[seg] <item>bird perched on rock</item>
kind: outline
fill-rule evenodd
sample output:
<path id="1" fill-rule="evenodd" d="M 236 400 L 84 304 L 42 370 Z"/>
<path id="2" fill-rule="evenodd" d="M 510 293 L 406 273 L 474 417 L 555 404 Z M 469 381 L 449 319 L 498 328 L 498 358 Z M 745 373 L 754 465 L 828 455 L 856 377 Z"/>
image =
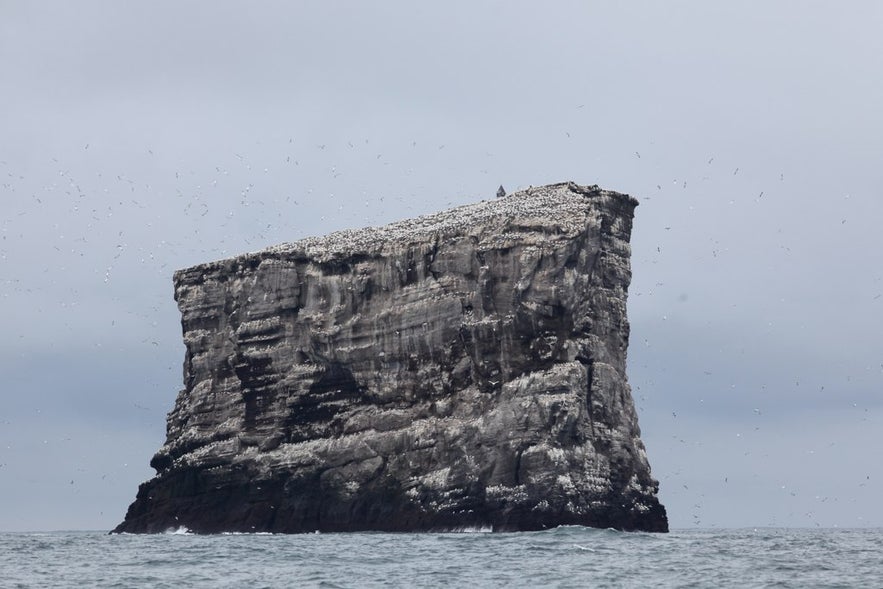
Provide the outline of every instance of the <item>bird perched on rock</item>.
<path id="1" fill-rule="evenodd" d="M 507 193 L 502 185 L 500 185 L 496 193 L 497 198 L 501 198 L 506 196 Z"/>

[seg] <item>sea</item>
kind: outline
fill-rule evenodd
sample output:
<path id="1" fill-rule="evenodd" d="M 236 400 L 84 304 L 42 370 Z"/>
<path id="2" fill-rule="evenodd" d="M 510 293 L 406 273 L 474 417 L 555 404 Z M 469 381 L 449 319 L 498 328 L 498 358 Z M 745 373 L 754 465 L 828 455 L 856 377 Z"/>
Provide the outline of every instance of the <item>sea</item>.
<path id="1" fill-rule="evenodd" d="M 608 587 L 672 587 L 883 588 L 883 529 L 747 529 L 677 530 L 667 534 L 632 533 L 579 527 L 562 527 L 542 532 L 492 533 L 477 530 L 452 533 L 393 534 L 362 533 L 281 535 L 258 534 L 194 535 L 183 529 L 156 535 L 111 535 L 101 531 L 80 532 L 0 533 L 0 588 L 122 588 L 239 587 L 258 588 L 297 587 L 355 588 L 372 587 L 557 587 L 561 588 Z"/>

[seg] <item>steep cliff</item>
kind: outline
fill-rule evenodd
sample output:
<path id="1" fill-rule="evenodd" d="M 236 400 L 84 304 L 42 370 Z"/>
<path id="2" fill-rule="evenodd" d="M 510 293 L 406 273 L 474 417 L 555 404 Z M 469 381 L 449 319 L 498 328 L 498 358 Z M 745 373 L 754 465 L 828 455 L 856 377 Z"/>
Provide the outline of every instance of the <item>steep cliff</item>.
<path id="1" fill-rule="evenodd" d="M 568 524 L 656 531 L 667 531 L 666 511 L 658 502 L 625 373 L 629 328 L 626 311 L 632 217 L 637 201 L 626 195 L 568 183 L 533 188 L 500 198 L 382 227 L 334 233 L 176 272 L 175 297 L 181 311 L 185 345 L 184 385 L 168 418 L 166 443 L 150 461 L 158 475 L 142 485 L 118 532 L 157 532 L 182 525 L 196 532 L 248 531 L 439 530 L 478 527 L 500 530 L 529 530 Z"/>

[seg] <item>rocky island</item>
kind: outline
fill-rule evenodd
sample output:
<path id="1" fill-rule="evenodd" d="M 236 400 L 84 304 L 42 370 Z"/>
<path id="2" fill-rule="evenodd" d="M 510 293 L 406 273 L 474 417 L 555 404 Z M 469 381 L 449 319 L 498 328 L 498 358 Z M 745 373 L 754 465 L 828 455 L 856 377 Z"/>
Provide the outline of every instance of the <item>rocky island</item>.
<path id="1" fill-rule="evenodd" d="M 625 370 L 629 329 L 625 304 L 631 276 L 629 242 L 636 200 L 627 195 L 572 183 L 539 187 L 383 227 L 337 232 L 178 271 L 173 278 L 185 341 L 184 386 L 168 416 L 166 442 L 150 462 L 157 476 L 143 483 L 117 532 L 148 533 L 183 527 L 198 533 L 232 532 L 395 531 L 490 529 L 497 531 L 535 530 L 567 524 L 663 532 L 669 527 L 647 459 Z"/>

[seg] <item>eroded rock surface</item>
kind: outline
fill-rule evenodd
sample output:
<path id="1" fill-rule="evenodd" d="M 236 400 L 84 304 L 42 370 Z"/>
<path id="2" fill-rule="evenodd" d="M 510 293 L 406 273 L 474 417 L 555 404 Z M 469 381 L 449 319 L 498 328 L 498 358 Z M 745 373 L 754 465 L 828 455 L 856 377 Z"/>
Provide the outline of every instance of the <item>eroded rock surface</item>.
<path id="1" fill-rule="evenodd" d="M 183 389 L 168 417 L 167 441 L 150 462 L 158 475 L 142 485 L 118 532 L 158 532 L 183 526 L 197 532 L 246 531 L 443 530 L 475 527 L 499 530 L 531 530 L 565 524 L 657 531 L 667 531 L 666 511 L 658 502 L 625 373 L 629 328 L 626 312 L 632 218 L 637 201 L 626 195 L 570 183 L 540 187 L 384 227 L 334 233 L 180 271 L 175 274 L 175 296 L 181 311 L 186 352 Z"/>

